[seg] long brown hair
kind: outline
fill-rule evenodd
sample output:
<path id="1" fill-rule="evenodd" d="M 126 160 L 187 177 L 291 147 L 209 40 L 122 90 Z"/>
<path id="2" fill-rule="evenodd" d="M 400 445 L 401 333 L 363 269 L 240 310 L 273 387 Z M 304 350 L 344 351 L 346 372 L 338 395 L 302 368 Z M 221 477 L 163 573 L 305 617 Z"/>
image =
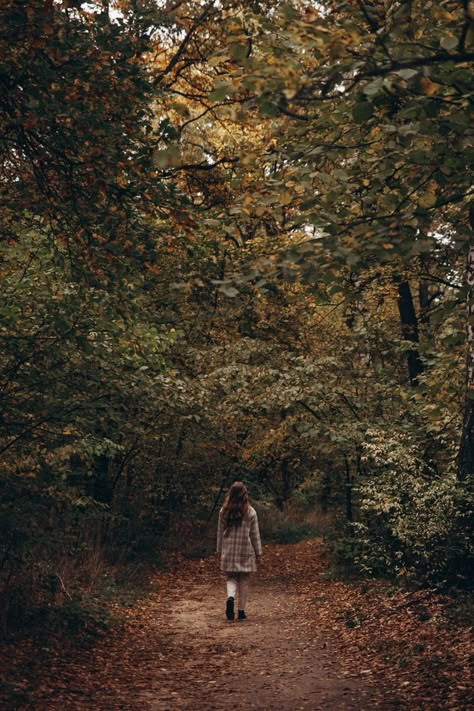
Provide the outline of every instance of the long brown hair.
<path id="1" fill-rule="evenodd" d="M 239 481 L 235 481 L 230 488 L 223 505 L 222 510 L 222 518 L 225 532 L 227 532 L 233 527 L 239 527 L 250 506 L 249 502 L 247 489 L 243 482 Z"/>

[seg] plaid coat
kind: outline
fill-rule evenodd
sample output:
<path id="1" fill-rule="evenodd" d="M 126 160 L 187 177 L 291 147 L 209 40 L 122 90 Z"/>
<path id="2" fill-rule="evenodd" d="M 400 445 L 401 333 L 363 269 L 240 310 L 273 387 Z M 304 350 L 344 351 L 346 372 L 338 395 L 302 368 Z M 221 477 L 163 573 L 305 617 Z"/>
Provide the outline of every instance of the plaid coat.
<path id="1" fill-rule="evenodd" d="M 257 514 L 254 508 L 250 507 L 240 526 L 229 528 L 224 536 L 224 527 L 222 515 L 222 508 L 219 514 L 217 538 L 217 551 L 221 556 L 221 570 L 228 572 L 251 572 L 256 571 L 256 556 L 262 555 L 262 547 L 260 537 Z"/>

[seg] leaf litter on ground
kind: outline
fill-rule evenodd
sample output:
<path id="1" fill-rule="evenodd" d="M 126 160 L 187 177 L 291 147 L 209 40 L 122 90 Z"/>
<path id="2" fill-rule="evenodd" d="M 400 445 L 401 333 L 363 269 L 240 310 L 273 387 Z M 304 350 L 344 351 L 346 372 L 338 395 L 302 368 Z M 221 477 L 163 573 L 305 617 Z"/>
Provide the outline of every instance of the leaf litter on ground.
<path id="1" fill-rule="evenodd" d="M 320 539 L 284 546 L 268 545 L 257 578 L 262 584 L 277 587 L 280 595 L 291 594 L 298 602 L 292 612 L 295 616 L 292 634 L 296 647 L 303 657 L 311 636 L 320 639 L 320 660 L 330 667 L 335 658 L 344 679 L 362 679 L 378 691 L 378 708 L 388 708 L 387 699 L 396 707 L 434 711 L 441 708 L 454 711 L 468 709 L 473 701 L 471 672 L 473 659 L 472 629 L 462 611 L 469 608 L 467 592 L 451 594 L 425 589 L 408 592 L 381 580 L 339 580 L 327 575 L 328 565 Z M 118 602 L 110 602 L 108 612 L 119 623 L 91 639 L 53 635 L 48 640 L 24 639 L 1 643 L 0 705 L 9 709 L 43 709 L 64 707 L 71 711 L 87 706 L 96 709 L 145 709 L 151 688 L 158 690 L 160 702 L 172 709 L 184 708 L 181 696 L 193 681 L 193 694 L 199 708 L 206 709 L 206 700 L 223 668 L 223 654 L 227 652 L 236 663 L 247 669 L 246 661 L 237 648 L 224 650 L 222 645 L 203 642 L 198 654 L 192 645 L 176 648 L 173 618 L 167 615 L 169 600 L 184 599 L 191 607 L 204 586 L 211 590 L 222 585 L 216 557 L 193 561 L 176 555 L 169 559 L 167 568 L 154 572 L 149 584 L 150 594 L 127 609 Z M 262 667 L 257 673 L 263 685 L 272 676 Z M 289 671 L 298 674 L 298 652 Z"/>

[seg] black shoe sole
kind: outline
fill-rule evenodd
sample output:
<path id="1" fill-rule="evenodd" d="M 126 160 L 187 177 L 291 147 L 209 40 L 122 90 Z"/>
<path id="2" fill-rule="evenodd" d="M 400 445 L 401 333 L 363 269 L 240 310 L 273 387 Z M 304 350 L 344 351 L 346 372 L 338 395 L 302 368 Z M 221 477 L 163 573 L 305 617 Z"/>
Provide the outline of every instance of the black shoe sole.
<path id="1" fill-rule="evenodd" d="M 235 616 L 234 611 L 234 598 L 230 596 L 227 600 L 226 607 L 226 616 L 228 620 L 234 620 Z"/>

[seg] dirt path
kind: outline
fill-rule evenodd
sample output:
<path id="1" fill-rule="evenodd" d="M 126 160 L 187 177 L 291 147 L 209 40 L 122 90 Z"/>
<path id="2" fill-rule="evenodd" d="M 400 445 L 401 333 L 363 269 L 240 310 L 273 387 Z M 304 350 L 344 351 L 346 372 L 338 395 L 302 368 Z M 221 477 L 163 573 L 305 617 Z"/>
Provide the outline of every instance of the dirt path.
<path id="1" fill-rule="evenodd" d="M 219 572 L 217 559 L 189 563 L 186 575 L 173 590 L 165 585 L 167 593 L 155 597 L 154 621 L 151 631 L 166 647 L 148 689 L 140 694 L 143 707 L 155 711 L 184 711 L 198 709 L 204 711 L 228 711 L 242 709 L 265 711 L 327 711 L 350 709 L 400 708 L 397 704 L 369 680 L 370 670 L 350 669 L 341 658 L 334 639 L 308 615 L 308 596 L 315 597 L 315 580 L 325 568 L 319 541 L 309 541 L 293 546 L 267 546 L 263 564 L 252 580 L 247 610 L 248 620 L 230 622 L 224 617 L 225 583 Z M 306 585 L 310 573 L 311 585 Z"/>
<path id="2" fill-rule="evenodd" d="M 125 620 L 122 628 L 108 632 L 88 646 L 65 645 L 63 638 L 43 644 L 32 640 L 1 647 L 0 676 L 6 683 L 0 693 L 0 708 L 23 711 L 120 711 L 315 711 L 358 710 L 463 711 L 471 707 L 469 678 L 470 628 L 442 622 L 449 610 L 446 599 L 429 591 L 389 593 L 383 581 L 355 582 L 330 579 L 319 540 L 287 546 L 266 546 L 260 571 L 252 577 L 246 620 L 230 622 L 224 617 L 225 587 L 216 558 L 177 561 L 171 569 L 156 573 L 150 596 L 130 608 L 116 608 L 116 615 Z"/>
<path id="3" fill-rule="evenodd" d="M 173 668 L 161 668 L 148 691 L 142 694 L 145 707 L 155 711 L 196 709 L 215 710 L 253 709 L 278 711 L 352 709 L 374 708 L 378 700 L 364 678 L 350 675 L 339 663 L 330 640 L 310 629 L 298 596 L 276 580 L 263 583 L 257 580 L 252 587 L 248 608 L 248 621 L 226 622 L 223 613 L 224 591 L 203 583 L 174 599 L 168 611 L 169 617 L 163 629 L 157 624 L 157 634 L 164 633 L 171 625 L 169 655 L 171 659 L 183 655 L 179 666 L 173 662 Z"/>

